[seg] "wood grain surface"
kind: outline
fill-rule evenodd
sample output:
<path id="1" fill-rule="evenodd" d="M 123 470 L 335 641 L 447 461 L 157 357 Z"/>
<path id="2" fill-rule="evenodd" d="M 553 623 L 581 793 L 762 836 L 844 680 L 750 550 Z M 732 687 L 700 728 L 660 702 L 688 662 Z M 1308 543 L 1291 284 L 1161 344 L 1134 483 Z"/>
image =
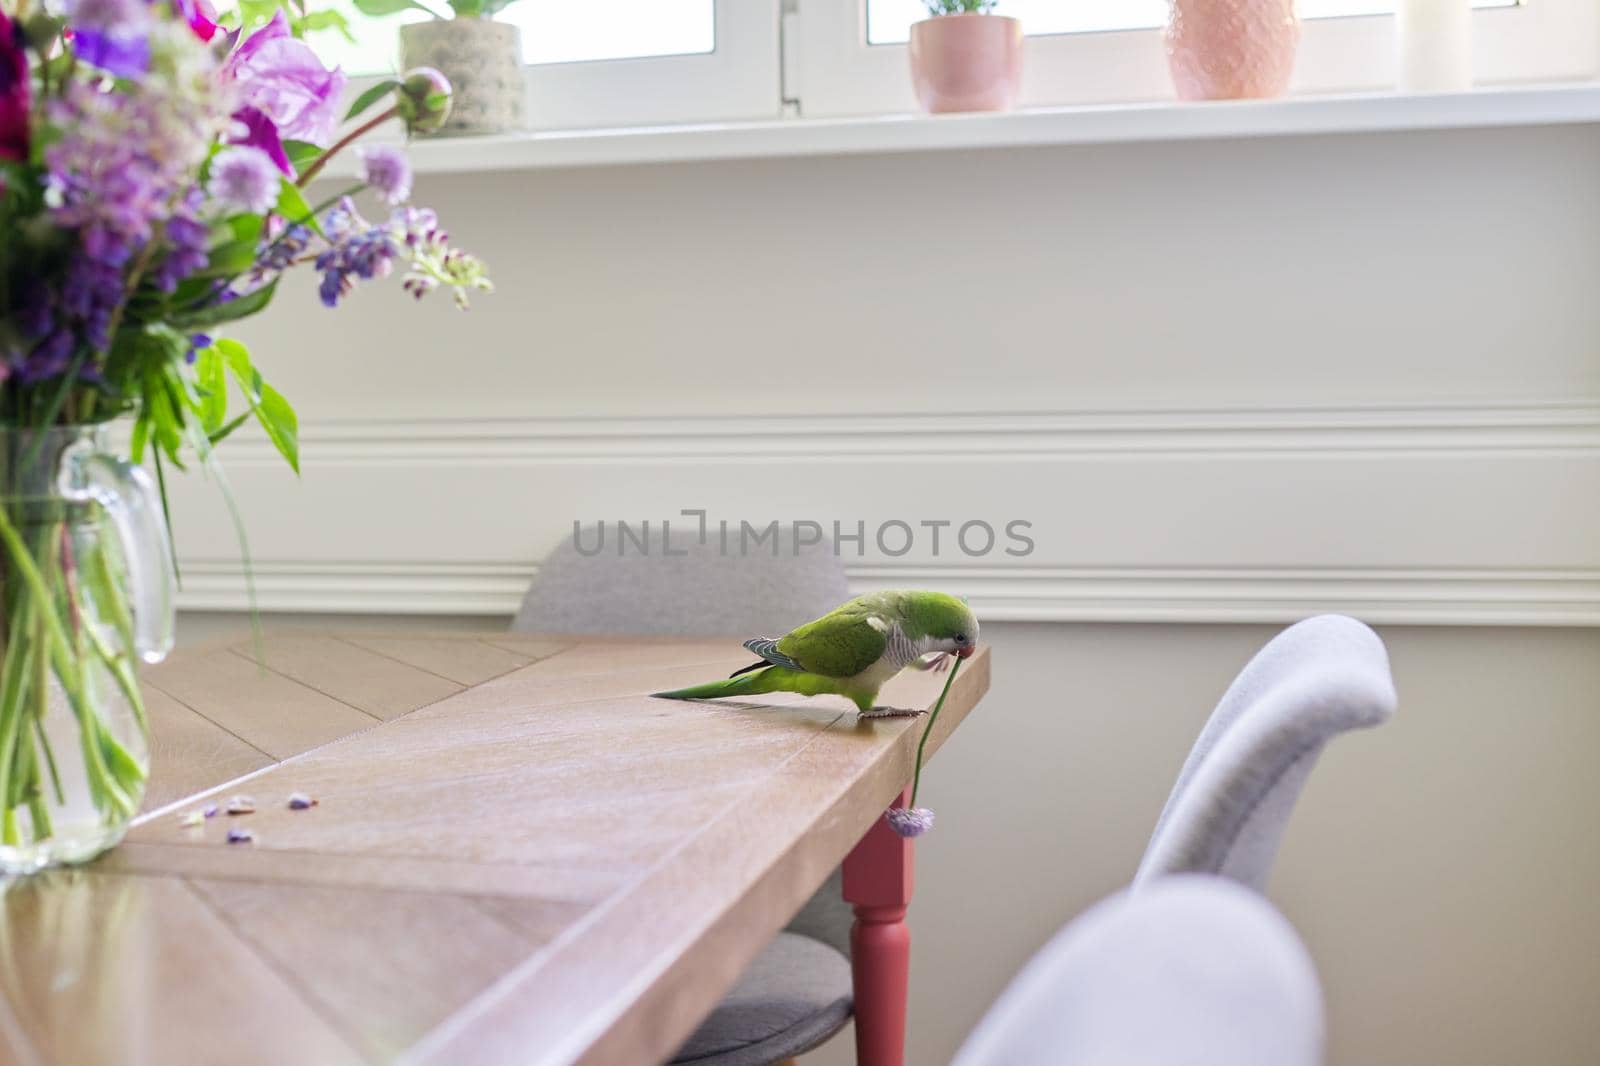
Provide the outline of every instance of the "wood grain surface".
<path id="1" fill-rule="evenodd" d="M 397 1063 L 634 1066 L 666 1060 L 762 947 L 840 861 L 908 780 L 924 719 L 861 722 L 844 700 L 777 695 L 748 701 L 664 702 L 648 693 L 724 674 L 749 660 L 737 641 L 535 637 L 503 635 L 432 637 L 302 633 L 184 651 L 146 673 L 155 762 L 144 812 L 121 846 L 91 865 L 7 884 L 0 913 L 0 1063 Z M 989 656 L 985 648 L 964 665 L 928 747 L 936 751 L 988 688 Z M 893 705 L 931 705 L 943 680 L 909 671 L 884 690 Z M 255 813 L 181 825 L 181 814 L 241 794 L 254 799 Z M 227 844 L 229 827 L 249 827 L 253 843 Z M 287 806 L 296 791 L 317 799 L 308 811 Z"/>

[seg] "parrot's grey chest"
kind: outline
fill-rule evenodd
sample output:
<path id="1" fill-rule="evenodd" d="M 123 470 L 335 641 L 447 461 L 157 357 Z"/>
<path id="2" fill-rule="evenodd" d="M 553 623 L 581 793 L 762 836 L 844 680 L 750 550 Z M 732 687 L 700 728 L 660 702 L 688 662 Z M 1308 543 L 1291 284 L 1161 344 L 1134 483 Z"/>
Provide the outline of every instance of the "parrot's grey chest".
<path id="1" fill-rule="evenodd" d="M 908 638 L 898 623 L 893 623 L 886 634 L 887 644 L 884 655 L 885 662 L 897 672 L 909 665 L 923 654 L 917 643 Z"/>

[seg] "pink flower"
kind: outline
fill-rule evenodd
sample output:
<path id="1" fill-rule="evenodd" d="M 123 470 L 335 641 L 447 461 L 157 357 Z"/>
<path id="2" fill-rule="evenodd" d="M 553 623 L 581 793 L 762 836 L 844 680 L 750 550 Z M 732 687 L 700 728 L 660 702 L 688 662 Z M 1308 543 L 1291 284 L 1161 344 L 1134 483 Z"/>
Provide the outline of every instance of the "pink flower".
<path id="1" fill-rule="evenodd" d="M 271 120 L 281 138 L 305 140 L 325 147 L 332 139 L 338 116 L 337 109 L 347 79 L 340 69 L 326 69 L 310 47 L 292 36 L 284 13 L 280 8 L 267 25 L 245 38 L 223 67 L 223 77 L 238 83 L 241 105 L 257 108 Z"/>
<path id="2" fill-rule="evenodd" d="M 220 29 L 215 21 L 215 12 L 208 0 L 175 0 L 176 11 L 187 23 L 193 32 L 201 41 L 209 43 Z"/>
<path id="3" fill-rule="evenodd" d="M 23 162 L 28 159 L 30 142 L 29 110 L 30 104 L 30 86 L 27 62 L 18 30 L 0 10 L 0 160 Z"/>
<path id="4" fill-rule="evenodd" d="M 284 149 L 276 126 L 266 114 L 256 107 L 242 107 L 232 114 L 233 124 L 224 139 L 228 144 L 245 145 L 261 149 L 285 176 L 294 177 L 295 173 Z"/>

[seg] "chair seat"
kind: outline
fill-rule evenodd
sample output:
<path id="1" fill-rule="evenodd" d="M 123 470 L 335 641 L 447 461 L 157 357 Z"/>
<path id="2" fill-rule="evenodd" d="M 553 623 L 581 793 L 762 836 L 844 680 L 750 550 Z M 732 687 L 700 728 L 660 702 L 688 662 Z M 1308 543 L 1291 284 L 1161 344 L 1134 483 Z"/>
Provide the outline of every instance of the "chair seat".
<path id="1" fill-rule="evenodd" d="M 834 948 L 801 934 L 781 933 L 758 956 L 671 1062 L 699 1066 L 767 1066 L 813 1049 L 838 1032 L 849 1019 L 852 1008 L 852 984 L 850 962 Z"/>

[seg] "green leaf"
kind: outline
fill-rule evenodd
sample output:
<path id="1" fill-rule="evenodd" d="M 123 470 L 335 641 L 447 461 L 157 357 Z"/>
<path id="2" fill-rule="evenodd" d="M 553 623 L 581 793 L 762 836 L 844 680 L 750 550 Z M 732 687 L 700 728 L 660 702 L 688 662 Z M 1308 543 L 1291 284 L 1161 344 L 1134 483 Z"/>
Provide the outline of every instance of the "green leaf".
<path id="1" fill-rule="evenodd" d="M 323 149 L 315 144 L 303 141 L 290 139 L 282 141 L 282 146 L 293 168 L 298 172 L 321 155 Z"/>
<path id="2" fill-rule="evenodd" d="M 299 474 L 298 443 L 298 420 L 293 408 L 283 396 L 265 382 L 252 363 L 248 351 L 242 343 L 224 337 L 216 342 L 215 348 L 249 400 L 254 414 L 275 447 L 295 472 Z M 236 427 L 230 426 L 215 439 L 219 439 Z"/>
<path id="3" fill-rule="evenodd" d="M 251 242 L 253 244 L 259 243 L 265 220 L 262 216 L 251 214 L 238 214 L 225 220 L 225 224 L 234 240 Z"/>
<path id="4" fill-rule="evenodd" d="M 410 9 L 420 10 L 432 14 L 430 10 L 414 0 L 354 0 L 354 5 L 359 12 L 370 17 L 381 17 L 395 14 Z"/>
<path id="5" fill-rule="evenodd" d="M 135 421 L 130 441 L 130 460 L 136 464 L 142 463 L 144 455 L 150 436 L 150 420 L 147 412 L 141 410 Z"/>
<path id="6" fill-rule="evenodd" d="M 268 22 L 281 6 L 279 0 L 239 0 L 238 9 L 240 13 L 242 27 L 247 30 Z"/>
<path id="7" fill-rule="evenodd" d="M 209 443 L 214 446 L 224 440 L 254 415 L 254 408 L 241 414 L 209 435 Z"/>
<path id="8" fill-rule="evenodd" d="M 222 358 L 214 344 L 198 352 L 196 358 L 196 373 L 203 400 L 201 415 L 202 424 L 208 436 L 216 433 L 225 422 L 227 410 L 227 394 L 226 373 Z"/>
<path id="9" fill-rule="evenodd" d="M 196 277 L 230 278 L 245 272 L 254 264 L 259 246 L 255 240 L 247 241 L 229 241 L 215 247 L 208 253 L 207 267 L 197 273 Z"/>
<path id="10" fill-rule="evenodd" d="M 298 454 L 298 420 L 293 408 L 284 397 L 273 388 L 263 382 L 261 386 L 261 400 L 256 413 L 263 428 L 280 454 L 284 457 L 296 474 L 300 473 Z"/>
<path id="11" fill-rule="evenodd" d="M 353 119 L 369 109 L 372 105 L 386 96 L 401 84 L 397 79 L 385 79 L 367 89 L 358 96 L 345 116 L 345 122 Z"/>
<path id="12" fill-rule="evenodd" d="M 175 316 L 172 324 L 180 330 L 194 331 L 247 317 L 265 308 L 271 301 L 278 283 L 276 279 L 264 287 L 230 301 Z"/>
<path id="13" fill-rule="evenodd" d="M 285 178 L 282 182 L 279 199 L 274 211 L 291 222 L 307 225 L 320 236 L 324 234 L 320 222 L 315 216 L 299 187 L 293 182 Z"/>
<path id="14" fill-rule="evenodd" d="M 230 338 L 220 338 L 214 345 L 228 368 L 233 374 L 245 393 L 247 399 L 252 406 L 259 405 L 263 383 L 261 376 L 254 368 L 247 348 L 241 343 Z"/>
<path id="15" fill-rule="evenodd" d="M 337 30 L 345 40 L 353 44 L 356 40 L 347 20 L 339 11 L 331 10 L 312 11 L 293 19 L 292 26 L 296 36 L 304 36 L 310 33 Z"/>

